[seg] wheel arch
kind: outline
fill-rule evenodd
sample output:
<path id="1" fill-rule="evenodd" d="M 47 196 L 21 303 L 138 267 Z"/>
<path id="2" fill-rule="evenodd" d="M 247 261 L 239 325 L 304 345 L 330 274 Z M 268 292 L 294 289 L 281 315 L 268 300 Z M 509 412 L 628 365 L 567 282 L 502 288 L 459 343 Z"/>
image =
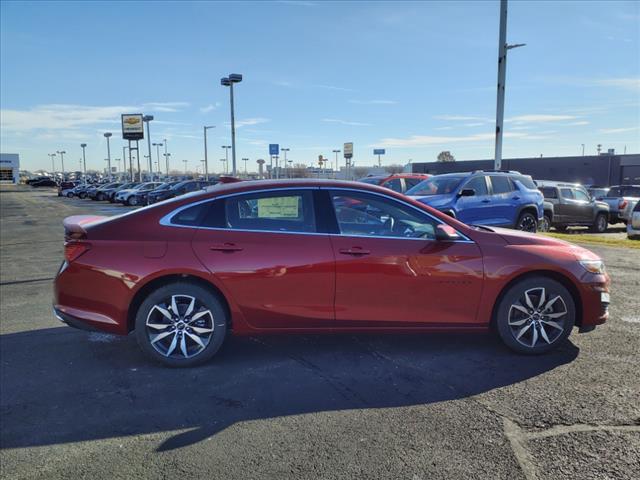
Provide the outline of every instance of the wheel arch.
<path id="1" fill-rule="evenodd" d="M 228 300 L 222 291 L 212 283 L 198 276 L 189 274 L 169 274 L 152 279 L 138 289 L 129 305 L 127 313 L 127 328 L 129 333 L 135 329 L 135 317 L 140 306 L 148 295 L 156 289 L 169 284 L 178 282 L 189 283 L 200 286 L 214 293 L 221 301 L 227 315 L 228 325 L 230 328 L 232 316 L 231 308 Z"/>
<path id="2" fill-rule="evenodd" d="M 583 314 L 581 297 L 578 290 L 575 286 L 570 277 L 560 272 L 549 270 L 535 270 L 520 274 L 511 279 L 501 290 L 493 304 L 490 322 L 490 328 L 495 329 L 496 316 L 498 306 L 504 297 L 506 293 L 512 286 L 521 281 L 530 277 L 541 276 L 553 279 L 557 281 L 567 289 L 571 295 L 575 305 L 576 313 L 575 326 L 581 326 Z"/>

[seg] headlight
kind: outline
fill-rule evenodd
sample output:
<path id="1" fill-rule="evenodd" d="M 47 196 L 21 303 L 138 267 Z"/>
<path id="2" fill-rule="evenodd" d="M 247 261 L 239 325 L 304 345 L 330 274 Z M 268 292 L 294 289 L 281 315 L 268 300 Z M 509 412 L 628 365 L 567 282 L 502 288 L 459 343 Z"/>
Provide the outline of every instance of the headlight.
<path id="1" fill-rule="evenodd" d="M 586 271 L 596 274 L 605 274 L 605 269 L 604 262 L 601 260 L 580 260 L 579 263 L 584 267 Z"/>

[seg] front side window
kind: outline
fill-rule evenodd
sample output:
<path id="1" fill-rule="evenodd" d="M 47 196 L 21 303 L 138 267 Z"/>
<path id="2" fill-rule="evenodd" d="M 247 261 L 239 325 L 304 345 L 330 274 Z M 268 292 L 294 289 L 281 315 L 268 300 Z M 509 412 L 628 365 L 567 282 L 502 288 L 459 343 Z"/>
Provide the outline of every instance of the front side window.
<path id="1" fill-rule="evenodd" d="M 414 187 L 422 181 L 424 181 L 422 179 L 418 178 L 405 178 L 406 189 L 408 190 Z"/>
<path id="2" fill-rule="evenodd" d="M 435 229 L 437 222 L 427 215 L 392 199 L 366 193 L 333 191 L 331 197 L 341 235 L 427 239 L 435 239 Z"/>
<path id="3" fill-rule="evenodd" d="M 468 181 L 466 185 L 464 185 L 463 189 L 473 189 L 476 196 L 481 196 L 488 195 L 487 184 L 484 176 L 477 176 Z"/>
<path id="4" fill-rule="evenodd" d="M 560 190 L 562 198 L 573 199 L 574 199 L 574 197 L 572 189 L 568 188 L 561 188 Z"/>
<path id="5" fill-rule="evenodd" d="M 383 184 L 383 186 L 397 192 L 402 193 L 402 184 L 400 179 L 398 178 L 394 178 L 387 181 Z"/>
<path id="6" fill-rule="evenodd" d="M 463 180 L 466 177 L 460 176 L 454 176 L 443 175 L 439 176 L 435 176 L 421 182 L 417 185 L 406 192 L 407 195 L 422 196 L 446 194 L 450 194 L 454 192 Z"/>
<path id="7" fill-rule="evenodd" d="M 575 199 L 577 200 L 584 201 L 590 201 L 590 199 L 588 195 L 585 191 L 578 189 L 574 189 L 573 191 Z"/>
<path id="8" fill-rule="evenodd" d="M 310 191 L 301 191 L 297 192 L 267 192 L 242 195 L 226 198 L 225 208 L 227 228 L 246 230 L 277 231 L 290 232 L 305 232 L 310 233 L 316 231 L 312 194 Z"/>
<path id="9" fill-rule="evenodd" d="M 553 199 L 557 198 L 557 192 L 556 188 L 552 187 L 541 187 L 540 190 L 545 198 L 548 199 Z"/>

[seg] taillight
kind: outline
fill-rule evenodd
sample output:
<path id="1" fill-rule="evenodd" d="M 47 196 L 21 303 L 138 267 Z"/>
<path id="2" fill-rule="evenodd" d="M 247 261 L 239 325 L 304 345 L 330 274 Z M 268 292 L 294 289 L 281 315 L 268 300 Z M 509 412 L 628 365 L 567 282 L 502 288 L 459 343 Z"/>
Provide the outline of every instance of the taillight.
<path id="1" fill-rule="evenodd" d="M 627 200 L 621 200 L 619 203 L 619 207 L 618 205 L 619 210 L 623 210 L 627 205 L 628 204 Z"/>
<path id="2" fill-rule="evenodd" d="M 66 261 L 70 263 L 72 262 L 88 251 L 91 247 L 91 245 L 87 243 L 81 242 L 66 242 L 64 246 L 64 253 Z"/>

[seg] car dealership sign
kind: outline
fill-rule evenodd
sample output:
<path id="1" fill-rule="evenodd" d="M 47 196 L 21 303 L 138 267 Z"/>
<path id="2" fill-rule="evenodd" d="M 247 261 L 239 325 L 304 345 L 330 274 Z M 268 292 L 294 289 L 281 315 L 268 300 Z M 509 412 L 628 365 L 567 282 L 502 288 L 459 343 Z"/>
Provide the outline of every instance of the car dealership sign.
<path id="1" fill-rule="evenodd" d="M 354 143 L 350 142 L 348 143 L 344 143 L 343 149 L 344 157 L 344 158 L 349 159 L 353 157 L 353 144 Z"/>
<path id="2" fill-rule="evenodd" d="M 122 133 L 123 139 L 128 140 L 139 140 L 144 138 L 144 133 L 143 114 L 122 114 Z"/>

